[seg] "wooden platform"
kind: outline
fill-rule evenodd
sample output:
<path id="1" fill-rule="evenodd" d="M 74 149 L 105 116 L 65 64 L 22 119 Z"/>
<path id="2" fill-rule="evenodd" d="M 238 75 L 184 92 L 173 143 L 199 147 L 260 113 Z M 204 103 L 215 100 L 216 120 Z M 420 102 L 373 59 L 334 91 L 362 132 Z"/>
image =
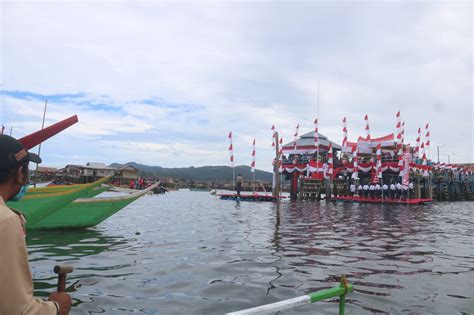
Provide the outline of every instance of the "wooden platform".
<path id="1" fill-rule="evenodd" d="M 431 203 L 433 199 L 412 199 L 404 200 L 387 198 L 382 201 L 382 199 L 378 198 L 363 197 L 349 196 L 337 196 L 339 197 L 334 197 L 333 200 L 337 201 L 352 202 L 361 203 L 392 204 L 413 205 L 417 205 Z"/>
<path id="2" fill-rule="evenodd" d="M 255 202 L 275 202 L 282 199 L 287 198 L 284 196 L 277 197 L 270 195 L 263 195 L 259 194 L 245 195 L 241 194 L 239 197 L 237 194 L 217 194 L 220 198 L 222 200 L 246 201 Z"/>

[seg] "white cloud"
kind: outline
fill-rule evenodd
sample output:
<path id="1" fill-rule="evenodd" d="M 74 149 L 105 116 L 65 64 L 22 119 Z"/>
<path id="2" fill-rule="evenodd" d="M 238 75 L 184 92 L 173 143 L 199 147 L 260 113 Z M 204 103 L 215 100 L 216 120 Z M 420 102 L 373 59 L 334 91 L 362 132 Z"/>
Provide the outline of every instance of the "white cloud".
<path id="1" fill-rule="evenodd" d="M 372 3 L 247 3 L 221 3 L 89 2 L 8 2 L 3 3 L 1 89 L 47 94 L 85 94 L 56 102 L 51 101 L 48 116 L 49 123 L 77 113 L 81 121 L 58 139 L 77 144 L 66 153 L 75 156 L 96 149 L 99 156 L 102 148 L 92 149 L 95 142 L 118 141 L 147 144 L 164 154 L 149 160 L 121 146 L 105 157 L 111 160 L 126 154 L 131 159 L 151 164 L 174 163 L 178 165 L 227 163 L 226 136 L 229 129 L 234 131 L 237 160 L 248 165 L 251 139 L 256 138 L 260 148 L 256 163 L 267 170 L 271 168 L 270 125 L 275 124 L 286 142 L 291 140 L 296 124 L 300 122 L 302 132 L 310 131 L 317 109 L 317 80 L 320 80 L 320 131 L 336 141 L 341 139 L 341 118 L 347 115 L 350 139 L 363 133 L 363 114 L 370 114 L 372 131 L 375 136 L 393 132 L 395 111 L 401 110 L 407 126 L 408 137 L 414 139 L 417 127 L 431 122 L 433 145 L 448 144 L 443 150 L 453 153 L 462 161 L 474 158 L 472 134 L 472 4 L 460 2 L 412 3 L 396 2 Z M 43 103 L 37 99 L 22 100 L 9 96 L 2 96 L 2 119 L 22 135 L 39 128 Z M 210 150 L 208 161 L 201 150 Z M 158 105 L 147 103 L 147 99 L 158 101 Z M 50 162 L 60 161 L 56 156 Z"/>

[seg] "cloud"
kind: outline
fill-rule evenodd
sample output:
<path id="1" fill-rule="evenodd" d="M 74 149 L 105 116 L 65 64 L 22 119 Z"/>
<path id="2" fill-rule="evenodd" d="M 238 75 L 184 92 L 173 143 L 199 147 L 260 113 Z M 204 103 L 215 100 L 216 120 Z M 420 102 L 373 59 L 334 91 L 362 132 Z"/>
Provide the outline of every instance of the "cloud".
<path id="1" fill-rule="evenodd" d="M 114 160 L 123 156 L 149 164 L 204 165 L 207 161 L 218 164 L 227 164 L 227 131 L 234 131 L 237 161 L 248 164 L 252 138 L 257 138 L 257 165 L 270 170 L 272 157 L 270 125 L 275 124 L 286 141 L 291 140 L 296 124 L 300 123 L 302 132 L 311 130 L 313 120 L 317 114 L 317 84 L 320 80 L 320 131 L 338 143 L 342 138 L 341 119 L 347 116 L 350 140 L 363 133 L 363 115 L 370 114 L 372 134 L 380 136 L 394 131 L 396 111 L 401 110 L 407 127 L 407 136 L 414 141 L 418 127 L 430 121 L 433 146 L 447 144 L 443 149 L 445 155 L 454 153 L 459 162 L 473 159 L 472 68 L 472 4 L 465 2 L 406 3 L 402 2 L 367 3 L 289 2 L 174 3 L 136 2 L 6 2 L 3 6 L 2 38 L 1 121 L 14 129 L 17 136 L 39 129 L 45 98 L 49 99 L 48 124 L 76 113 L 81 121 L 52 142 L 57 144 L 45 155 L 45 163 L 61 163 L 67 158 L 58 158 L 59 152 L 74 159 L 79 155 L 95 152 L 99 158 Z M 152 159 L 140 155 L 144 144 L 163 152 Z M 118 141 L 138 148 L 114 147 L 116 151 L 102 148 Z M 202 151 L 208 150 L 208 161 Z"/>

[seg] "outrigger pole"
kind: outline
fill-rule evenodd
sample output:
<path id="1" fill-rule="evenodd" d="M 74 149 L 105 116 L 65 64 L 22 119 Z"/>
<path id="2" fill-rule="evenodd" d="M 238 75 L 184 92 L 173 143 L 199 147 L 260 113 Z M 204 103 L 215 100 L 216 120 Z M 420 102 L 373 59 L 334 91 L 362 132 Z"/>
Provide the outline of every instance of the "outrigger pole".
<path id="1" fill-rule="evenodd" d="M 336 287 L 322 290 L 315 292 L 309 293 L 306 295 L 282 301 L 239 311 L 226 314 L 228 315 L 246 315 L 255 314 L 253 315 L 273 314 L 278 312 L 295 308 L 302 305 L 305 305 L 332 298 L 339 297 L 339 315 L 344 315 L 345 311 L 345 298 L 347 293 L 353 292 L 353 286 L 347 282 L 346 277 L 342 276 L 340 281 L 340 285 Z"/>

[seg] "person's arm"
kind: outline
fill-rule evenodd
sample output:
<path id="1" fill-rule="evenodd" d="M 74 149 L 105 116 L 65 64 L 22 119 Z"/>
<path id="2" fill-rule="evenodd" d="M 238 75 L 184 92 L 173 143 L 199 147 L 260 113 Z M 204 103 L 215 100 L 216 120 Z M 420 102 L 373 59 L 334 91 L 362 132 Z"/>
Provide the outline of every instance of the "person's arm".
<path id="1" fill-rule="evenodd" d="M 33 285 L 28 260 L 25 242 L 20 218 L 15 215 L 8 218 L 0 223 L 0 241 L 2 245 L 0 252 L 0 260 L 1 264 L 0 273 L 0 314 L 24 314 L 47 315 L 56 315 L 58 310 L 54 302 L 49 302 L 33 297 Z"/>

